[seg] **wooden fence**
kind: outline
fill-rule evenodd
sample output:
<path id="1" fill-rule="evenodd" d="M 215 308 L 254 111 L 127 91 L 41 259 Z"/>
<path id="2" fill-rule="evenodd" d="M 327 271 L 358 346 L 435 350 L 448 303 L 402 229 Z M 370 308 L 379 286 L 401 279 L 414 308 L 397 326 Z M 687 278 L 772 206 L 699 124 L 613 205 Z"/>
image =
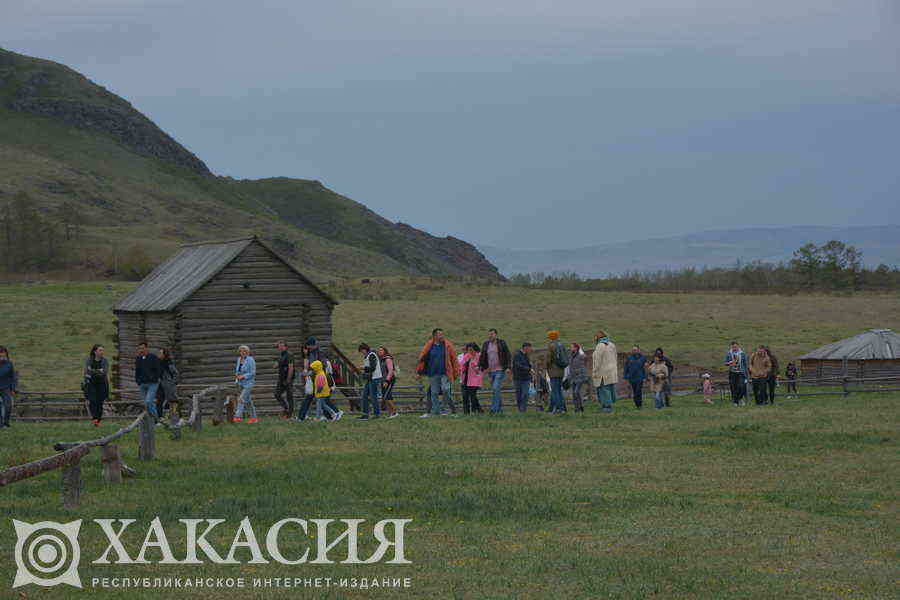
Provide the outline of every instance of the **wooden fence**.
<path id="1" fill-rule="evenodd" d="M 59 421 L 84 419 L 88 414 L 87 402 L 76 392 L 22 392 L 14 406 L 14 417 L 21 421 Z M 900 376 L 861 378 L 844 377 L 800 378 L 790 381 L 782 378 L 778 380 L 779 395 L 787 395 L 787 383 L 793 383 L 798 389 L 789 395 L 796 397 L 809 397 L 839 395 L 847 396 L 856 393 L 900 391 Z M 212 416 L 217 422 L 227 420 L 227 399 L 236 399 L 238 392 L 234 384 L 223 384 L 200 389 L 196 386 L 192 397 L 199 398 L 195 411 L 198 419 L 203 415 Z M 395 386 L 393 390 L 394 402 L 398 410 L 405 413 L 428 411 L 427 387 L 421 381 L 410 385 Z M 257 384 L 253 395 L 258 414 L 262 416 L 279 414 L 284 410 L 274 399 L 274 385 Z M 671 378 L 671 394 L 676 397 L 702 394 L 700 372 L 675 375 Z M 347 402 L 349 413 L 360 412 L 361 387 L 359 379 L 352 377 L 354 385 L 337 385 L 332 399 L 337 403 Z M 144 408 L 141 402 L 110 400 L 104 406 L 119 413 L 107 412 L 105 419 L 131 419 Z M 729 381 L 718 373 L 713 379 L 715 392 L 722 401 L 731 400 Z M 632 398 L 631 388 L 627 381 L 620 378 L 617 388 L 617 397 L 621 399 Z M 515 389 L 508 384 L 500 390 L 505 405 L 515 405 Z M 480 403 L 490 402 L 492 393 L 487 384 L 479 392 Z M 295 387 L 295 407 L 298 408 L 304 396 L 302 386 L 298 383 Z M 455 402 L 462 405 L 457 384 L 454 388 Z M 645 381 L 644 396 L 649 397 L 649 382 Z M 589 394 L 586 402 L 594 397 Z M 539 404 L 535 399 L 530 404 Z M 177 414 L 171 417 L 178 421 Z"/>
<path id="2" fill-rule="evenodd" d="M 155 422 L 147 412 L 143 410 L 130 424 L 107 436 L 93 440 L 70 442 L 56 442 L 53 447 L 59 454 L 0 470 L 0 487 L 4 486 L 54 470 L 61 469 L 63 507 L 70 510 L 79 506 L 83 484 L 81 477 L 81 461 L 95 448 L 99 448 L 104 481 L 111 484 L 120 483 L 123 476 L 134 476 L 137 472 L 122 461 L 118 445 L 111 443 L 138 429 L 138 457 L 142 460 L 153 460 L 155 453 Z M 209 394 L 220 398 L 222 391 L 219 386 L 211 386 L 193 395 L 191 415 L 185 420 L 172 415 L 168 428 L 174 439 L 181 439 L 181 431 L 185 426 L 199 432 L 202 426 L 201 400 Z"/>

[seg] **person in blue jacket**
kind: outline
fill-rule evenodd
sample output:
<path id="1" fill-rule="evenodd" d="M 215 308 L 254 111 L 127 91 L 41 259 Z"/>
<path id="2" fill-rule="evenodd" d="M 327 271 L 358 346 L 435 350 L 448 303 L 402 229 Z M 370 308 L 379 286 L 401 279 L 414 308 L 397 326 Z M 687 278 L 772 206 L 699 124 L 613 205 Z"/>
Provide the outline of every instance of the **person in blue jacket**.
<path id="1" fill-rule="evenodd" d="M 6 347 L 0 345 L 0 427 L 10 427 L 10 418 L 13 408 L 13 399 L 17 391 L 18 377 L 17 371 L 9 357 L 8 351 Z"/>
<path id="2" fill-rule="evenodd" d="M 626 359 L 624 366 L 623 376 L 630 383 L 632 390 L 632 395 L 636 408 L 640 409 L 642 406 L 642 396 L 643 384 L 646 377 L 646 372 L 645 368 L 647 359 L 641 352 L 639 346 L 635 345 Z"/>
<path id="3" fill-rule="evenodd" d="M 234 415 L 233 422 L 241 422 L 245 412 L 250 413 L 246 423 L 257 423 L 258 421 L 255 405 L 252 399 L 252 390 L 255 384 L 256 368 L 255 360 L 251 354 L 249 346 L 241 345 L 239 348 L 239 355 L 235 367 L 235 380 L 240 390 L 238 405 Z"/>

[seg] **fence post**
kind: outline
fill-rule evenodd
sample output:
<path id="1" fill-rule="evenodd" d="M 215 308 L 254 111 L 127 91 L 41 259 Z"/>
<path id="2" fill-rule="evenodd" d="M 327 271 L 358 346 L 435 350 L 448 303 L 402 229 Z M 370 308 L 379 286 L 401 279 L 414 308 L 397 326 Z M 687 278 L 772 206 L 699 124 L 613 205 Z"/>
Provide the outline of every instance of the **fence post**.
<path id="1" fill-rule="evenodd" d="M 234 396 L 227 395 L 225 396 L 227 403 L 225 408 L 226 412 L 226 419 L 229 424 L 234 424 L 235 411 L 236 405 Z"/>
<path id="2" fill-rule="evenodd" d="M 224 413 L 223 400 L 224 391 L 220 389 L 214 393 L 213 422 L 214 425 L 220 425 L 224 420 L 223 411 Z"/>
<path id="3" fill-rule="evenodd" d="M 169 422 L 169 426 L 172 433 L 172 439 L 177 441 L 181 439 L 181 420 L 176 411 L 170 406 Z"/>
<path id="4" fill-rule="evenodd" d="M 102 471 L 105 483 L 121 483 L 122 479 L 122 466 L 119 454 L 118 446 L 114 444 L 109 444 L 100 447 Z"/>
<path id="5" fill-rule="evenodd" d="M 201 431 L 202 427 L 202 404 L 203 396 L 199 396 L 197 400 L 197 409 L 194 420 L 192 424 L 192 429 L 195 433 Z M 193 403 L 192 401 L 191 411 L 193 411 Z"/>
<path id="6" fill-rule="evenodd" d="M 143 460 L 151 460 L 154 458 L 155 446 L 155 423 L 151 414 L 147 413 L 141 423 L 139 429 L 139 458 Z"/>
<path id="7" fill-rule="evenodd" d="M 80 503 L 80 495 L 82 487 L 80 462 L 80 458 L 62 470 L 62 501 L 65 509 L 73 509 L 78 507 Z"/>

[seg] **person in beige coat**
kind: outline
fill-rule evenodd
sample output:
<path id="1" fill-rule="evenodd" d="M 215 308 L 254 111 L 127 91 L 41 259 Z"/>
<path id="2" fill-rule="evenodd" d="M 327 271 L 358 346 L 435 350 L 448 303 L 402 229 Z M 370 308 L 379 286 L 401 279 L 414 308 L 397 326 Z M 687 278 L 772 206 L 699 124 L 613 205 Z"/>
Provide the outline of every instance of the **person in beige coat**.
<path id="1" fill-rule="evenodd" d="M 768 353 L 763 345 L 759 345 L 758 350 L 751 355 L 749 366 L 750 376 L 756 405 L 767 404 L 767 389 L 769 373 L 772 367 L 772 363 Z"/>
<path id="2" fill-rule="evenodd" d="M 592 374 L 593 384 L 596 390 L 598 401 L 603 412 L 612 412 L 612 406 L 616 399 L 615 394 L 615 386 L 618 381 L 618 360 L 616 346 L 609 339 L 604 331 L 600 330 L 595 337 L 596 344 L 592 359 Z"/>
<path id="3" fill-rule="evenodd" d="M 668 366 L 664 361 L 662 355 L 658 353 L 654 355 L 654 361 L 651 365 L 648 370 L 651 382 L 651 391 L 654 395 L 656 409 L 661 409 L 665 407 L 665 392 L 670 373 Z"/>

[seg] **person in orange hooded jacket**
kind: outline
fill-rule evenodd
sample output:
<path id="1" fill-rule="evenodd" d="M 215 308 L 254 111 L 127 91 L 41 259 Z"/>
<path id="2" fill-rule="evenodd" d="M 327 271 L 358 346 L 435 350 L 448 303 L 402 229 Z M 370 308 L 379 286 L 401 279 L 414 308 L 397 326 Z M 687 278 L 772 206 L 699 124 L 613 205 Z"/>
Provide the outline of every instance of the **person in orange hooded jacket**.
<path id="1" fill-rule="evenodd" d="M 459 375 L 459 365 L 456 359 L 456 354 L 452 343 L 446 339 L 443 330 L 439 328 L 435 328 L 430 339 L 426 342 L 419 356 L 416 371 L 418 377 L 424 375 L 429 378 L 430 390 L 430 413 L 426 412 L 423 417 L 435 416 L 446 414 L 439 400 L 439 394 L 443 394 L 443 399 L 449 410 L 455 413 L 455 406 L 453 402 L 451 384 Z"/>

